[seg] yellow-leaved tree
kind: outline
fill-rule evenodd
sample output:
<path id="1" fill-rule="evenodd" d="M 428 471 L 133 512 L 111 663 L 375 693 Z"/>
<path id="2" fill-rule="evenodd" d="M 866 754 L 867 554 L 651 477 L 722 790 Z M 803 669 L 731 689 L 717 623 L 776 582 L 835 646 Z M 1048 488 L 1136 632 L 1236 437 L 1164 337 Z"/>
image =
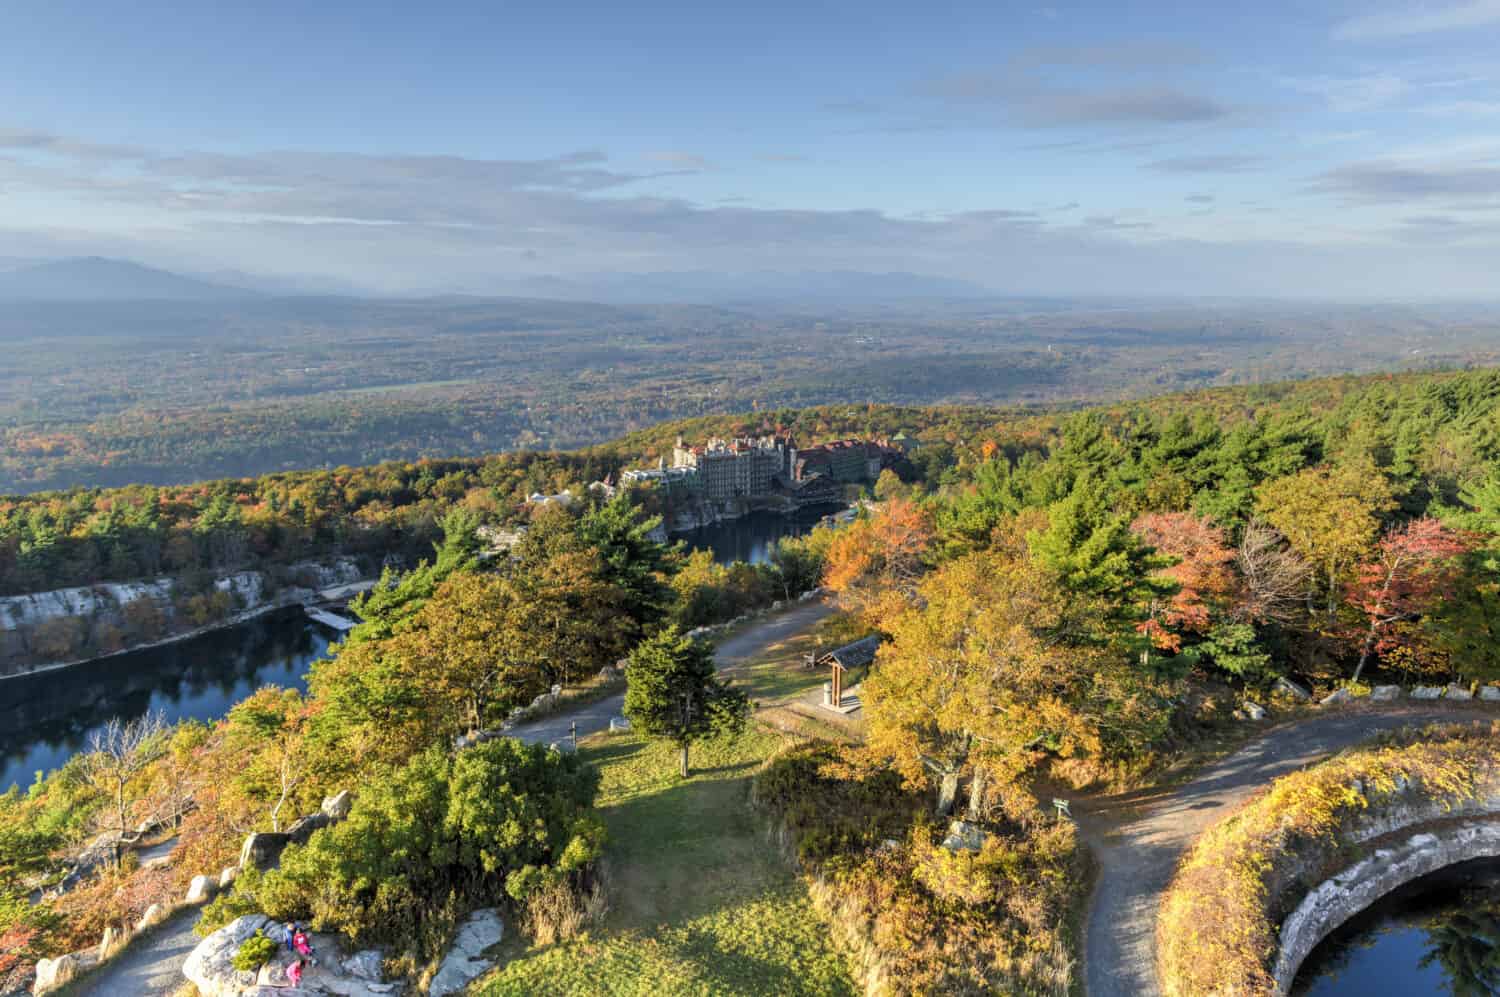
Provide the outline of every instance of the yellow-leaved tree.
<path id="1" fill-rule="evenodd" d="M 1284 536 L 1291 547 L 1311 568 L 1305 604 L 1312 630 L 1334 632 L 1345 589 L 1357 566 L 1369 556 L 1380 528 L 1380 516 L 1394 508 L 1391 487 L 1384 474 L 1366 459 L 1337 467 L 1315 467 L 1265 483 L 1257 491 L 1257 509 L 1266 521 Z"/>
<path id="2" fill-rule="evenodd" d="M 973 553 L 941 567 L 921 582 L 915 604 L 886 620 L 890 636 L 863 688 L 870 756 L 897 768 L 911 783 L 935 786 L 937 813 L 950 812 L 963 779 L 970 779 L 969 817 L 982 817 L 987 783 L 1016 779 L 1043 758 L 1122 751 L 1155 738 L 1168 712 L 1161 706 L 1162 685 L 1124 653 L 1092 642 L 1094 606 L 1066 592 L 1051 573 L 1030 559 L 1001 551 Z"/>

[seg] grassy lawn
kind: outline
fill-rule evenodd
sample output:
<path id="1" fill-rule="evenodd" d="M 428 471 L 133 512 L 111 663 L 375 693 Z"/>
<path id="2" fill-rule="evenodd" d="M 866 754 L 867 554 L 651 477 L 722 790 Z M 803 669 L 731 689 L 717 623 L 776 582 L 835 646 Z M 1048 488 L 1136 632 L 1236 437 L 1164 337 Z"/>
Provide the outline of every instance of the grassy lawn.
<path id="1" fill-rule="evenodd" d="M 695 745 L 691 759 L 694 774 L 686 782 L 677 778 L 674 748 L 627 734 L 599 735 L 582 742 L 581 753 L 600 766 L 604 778 L 599 807 L 610 833 L 607 857 L 612 909 L 604 925 L 591 936 L 533 951 L 518 937 L 507 944 L 507 963 L 472 989 L 485 995 L 603 994 L 614 995 L 743 994 L 854 994 L 843 960 L 831 948 L 801 883 L 774 851 L 748 801 L 749 780 L 761 762 L 783 743 L 781 736 L 755 724 L 738 740 Z"/>

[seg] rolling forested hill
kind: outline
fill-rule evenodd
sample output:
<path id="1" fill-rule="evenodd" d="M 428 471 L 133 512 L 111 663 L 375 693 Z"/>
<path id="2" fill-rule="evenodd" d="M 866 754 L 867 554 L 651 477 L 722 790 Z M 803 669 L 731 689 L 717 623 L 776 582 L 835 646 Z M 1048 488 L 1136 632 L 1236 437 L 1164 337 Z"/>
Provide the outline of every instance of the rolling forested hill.
<path id="1" fill-rule="evenodd" d="M 961 301 L 861 307 L 610 305 L 537 300 L 449 298 L 399 302 L 334 298 L 256 298 L 236 301 L 8 302 L 0 317 L 0 493 L 139 483 L 166 485 L 279 471 L 527 449 L 566 449 L 595 444 L 672 420 L 860 401 L 883 405 L 959 404 L 1041 410 L 1193 389 L 1354 372 L 1464 367 L 1500 361 L 1500 316 L 1491 309 L 1239 304 L 1154 305 L 1128 302 Z"/>

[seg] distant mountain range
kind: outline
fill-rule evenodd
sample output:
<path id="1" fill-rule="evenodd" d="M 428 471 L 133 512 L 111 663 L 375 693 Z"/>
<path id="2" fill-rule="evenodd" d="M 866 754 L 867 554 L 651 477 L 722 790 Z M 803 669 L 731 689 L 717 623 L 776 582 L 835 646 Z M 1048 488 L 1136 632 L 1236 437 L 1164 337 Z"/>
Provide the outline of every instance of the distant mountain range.
<path id="1" fill-rule="evenodd" d="M 239 287 L 216 283 L 144 266 L 132 262 L 98 257 L 87 257 L 35 264 L 0 272 L 0 301 L 46 301 L 69 302 L 107 301 L 231 301 L 259 297 L 258 292 Z"/>
<path id="2" fill-rule="evenodd" d="M 466 281 L 459 285 L 398 296 L 409 298 L 462 294 L 489 297 L 512 297 L 623 304 L 719 304 L 742 303 L 826 304 L 928 299 L 968 299 L 994 296 L 986 288 L 964 281 L 918 274 L 836 271 L 764 271 L 736 273 L 705 271 L 589 274 L 569 276 L 500 276 L 491 281 Z M 96 256 L 45 262 L 0 258 L 0 301 L 75 302 L 122 301 L 233 301 L 261 297 L 341 296 L 346 297 L 392 297 L 388 294 L 369 294 L 353 284 L 335 279 L 275 277 L 228 270 L 189 275 L 150 267 L 126 260 Z"/>

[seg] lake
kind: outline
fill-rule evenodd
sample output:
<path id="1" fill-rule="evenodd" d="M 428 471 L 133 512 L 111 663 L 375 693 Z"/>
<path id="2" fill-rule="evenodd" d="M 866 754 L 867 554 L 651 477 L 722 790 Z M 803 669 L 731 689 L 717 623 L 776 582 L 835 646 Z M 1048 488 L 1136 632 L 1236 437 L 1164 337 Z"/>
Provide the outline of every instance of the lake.
<path id="1" fill-rule="evenodd" d="M 1459 997 L 1489 997 L 1500 994 L 1500 861 L 1482 860 L 1446 869 L 1392 893 L 1335 932 L 1314 950 L 1299 972 L 1294 992 L 1305 997 L 1380 997 L 1384 995 L 1455 995 Z"/>
<path id="2" fill-rule="evenodd" d="M 726 565 L 740 560 L 751 564 L 768 562 L 778 541 L 784 537 L 802 536 L 814 529 L 825 515 L 841 510 L 843 506 L 833 505 L 806 509 L 791 517 L 767 512 L 756 512 L 734 520 L 728 520 L 694 530 L 671 534 L 672 541 L 681 540 L 693 548 L 712 550 L 716 562 Z"/>
<path id="3" fill-rule="evenodd" d="M 114 716 L 133 718 L 158 709 L 170 720 L 222 718 L 232 705 L 266 683 L 304 689 L 309 664 L 322 656 L 336 633 L 310 621 L 300 608 L 292 608 L 173 644 L 129 652 L 79 665 L 0 681 L 0 791 L 14 783 L 29 784 L 38 770 L 54 770 L 85 745 L 90 734 Z"/>

